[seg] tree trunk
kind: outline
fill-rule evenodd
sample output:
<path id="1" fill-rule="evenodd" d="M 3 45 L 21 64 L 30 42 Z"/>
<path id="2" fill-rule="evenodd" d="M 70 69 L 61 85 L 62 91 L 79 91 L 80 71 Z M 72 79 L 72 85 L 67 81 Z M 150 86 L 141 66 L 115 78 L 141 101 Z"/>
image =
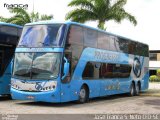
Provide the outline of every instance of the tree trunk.
<path id="1" fill-rule="evenodd" d="M 104 20 L 99 20 L 98 26 L 97 26 L 99 29 L 106 30 L 105 26 L 104 28 L 105 22 Z"/>

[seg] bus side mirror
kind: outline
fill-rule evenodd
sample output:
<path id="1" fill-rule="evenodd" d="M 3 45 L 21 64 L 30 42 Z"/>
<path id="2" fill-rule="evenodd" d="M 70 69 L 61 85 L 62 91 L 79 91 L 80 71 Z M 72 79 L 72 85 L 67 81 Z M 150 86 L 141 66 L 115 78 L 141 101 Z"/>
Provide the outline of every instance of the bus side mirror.
<path id="1" fill-rule="evenodd" d="M 66 58 L 65 56 L 64 59 L 65 61 L 64 66 L 62 79 L 63 81 L 67 76 L 69 73 L 69 68 L 70 64 L 69 64 L 67 59 Z"/>

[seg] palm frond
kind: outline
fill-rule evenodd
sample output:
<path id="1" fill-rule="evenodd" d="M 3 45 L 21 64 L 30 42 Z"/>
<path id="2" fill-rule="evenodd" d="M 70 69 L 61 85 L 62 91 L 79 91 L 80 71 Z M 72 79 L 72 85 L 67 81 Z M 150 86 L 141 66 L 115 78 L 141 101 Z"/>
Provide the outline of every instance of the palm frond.
<path id="1" fill-rule="evenodd" d="M 25 24 L 23 20 L 20 20 L 16 19 L 11 22 L 10 23 L 19 25 L 23 26 Z"/>
<path id="2" fill-rule="evenodd" d="M 8 19 L 1 16 L 0 17 L 0 21 L 2 22 L 6 22 L 7 20 Z"/>
<path id="3" fill-rule="evenodd" d="M 10 23 L 21 25 L 23 26 L 23 25 L 27 23 L 22 19 L 24 18 L 18 17 L 14 17 L 16 16 L 10 18 L 5 22 Z"/>
<path id="4" fill-rule="evenodd" d="M 30 16 L 25 9 L 19 8 L 13 8 L 8 10 L 10 11 L 10 12 L 15 14 L 18 15 L 22 15 L 26 18 L 24 19 L 27 19 L 27 21 L 31 21 L 30 18 Z"/>
<path id="5" fill-rule="evenodd" d="M 53 15 L 41 15 L 41 20 L 49 20 L 53 19 Z"/>
<path id="6" fill-rule="evenodd" d="M 137 25 L 137 21 L 135 17 L 134 16 L 130 14 L 125 11 L 124 11 L 123 15 L 124 13 L 124 20 L 126 18 L 127 19 L 131 22 L 136 26 Z"/>
<path id="7" fill-rule="evenodd" d="M 98 21 L 98 27 L 101 29 L 105 29 L 105 27 L 104 26 L 106 21 L 113 20 L 119 23 L 123 20 L 126 19 L 128 20 L 135 25 L 137 24 L 137 22 L 134 16 L 126 12 L 123 7 L 127 2 L 127 0 L 117 0 L 114 2 L 111 1 L 113 0 L 72 0 L 68 5 L 68 6 L 73 7 L 75 7 L 75 9 L 71 11 L 66 14 L 66 19 L 70 19 L 74 21 L 81 22 L 92 21 Z"/>
<path id="8" fill-rule="evenodd" d="M 82 8 L 89 9 L 89 10 L 94 9 L 94 5 L 92 4 L 91 0 L 75 0 L 71 1 L 68 5 L 68 6 L 73 7 L 73 6 Z"/>
<path id="9" fill-rule="evenodd" d="M 38 12 L 34 13 L 33 11 L 30 15 L 31 22 L 35 22 L 40 20 L 40 16 Z"/>
<path id="10" fill-rule="evenodd" d="M 134 16 L 128 13 L 122 8 L 118 10 L 114 12 L 115 11 L 110 12 L 110 14 L 107 18 L 109 19 L 107 20 L 113 20 L 117 22 L 118 23 L 120 23 L 122 20 L 127 19 L 128 20 L 135 25 L 137 25 L 137 22 Z"/>
<path id="11" fill-rule="evenodd" d="M 97 17 L 96 14 L 95 14 L 91 11 L 83 9 L 76 9 L 72 11 L 71 11 L 66 15 L 66 19 L 71 19 L 73 21 L 84 23 L 84 22 L 90 20 L 88 21 L 92 20 L 96 20 Z"/>
<path id="12" fill-rule="evenodd" d="M 95 6 L 93 12 L 97 14 L 99 20 L 100 19 L 106 19 L 104 17 L 107 12 L 108 14 L 108 11 L 110 3 L 109 1 L 111 0 L 92 0 L 95 1 L 95 5 L 94 3 Z"/>
<path id="13" fill-rule="evenodd" d="M 11 18 L 6 18 L 0 17 L 0 21 L 11 23 L 14 23 L 20 25 L 26 25 L 24 24 L 28 23 L 41 20 L 42 18 L 42 20 L 46 20 L 51 18 L 51 16 L 45 15 L 40 16 L 40 14 L 38 12 L 34 13 L 35 12 L 29 13 L 24 9 L 20 8 L 11 8 L 13 9 L 8 9 L 9 11 L 10 12 L 14 14 Z M 53 19 L 53 16 L 52 17 Z"/>
<path id="14" fill-rule="evenodd" d="M 110 9 L 115 10 L 119 8 L 123 8 L 123 7 L 127 2 L 127 0 L 118 0 L 117 2 L 113 4 L 114 5 L 110 7 L 112 8 Z"/>
<path id="15" fill-rule="evenodd" d="M 15 20 L 16 22 L 16 24 L 21 25 L 25 25 L 26 23 L 30 23 L 31 22 L 26 19 L 25 18 L 24 16 L 20 15 L 16 15 L 10 18 L 8 18 L 6 22 L 9 23 L 14 23 Z M 18 21 L 19 21 L 19 22 L 18 23 Z M 22 24 L 22 23 L 23 23 L 23 24 Z"/>

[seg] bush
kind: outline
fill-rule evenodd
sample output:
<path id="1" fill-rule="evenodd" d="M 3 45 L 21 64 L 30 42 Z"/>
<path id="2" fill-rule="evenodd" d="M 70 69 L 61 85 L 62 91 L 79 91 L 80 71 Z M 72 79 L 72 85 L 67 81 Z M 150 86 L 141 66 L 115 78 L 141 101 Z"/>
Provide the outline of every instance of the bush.
<path id="1" fill-rule="evenodd" d="M 157 69 L 156 73 L 157 71 L 157 76 L 160 77 L 160 69 Z"/>
<path id="2" fill-rule="evenodd" d="M 151 75 L 153 76 L 150 76 L 149 80 L 151 81 L 149 82 L 160 82 L 160 76 L 155 75 Z"/>

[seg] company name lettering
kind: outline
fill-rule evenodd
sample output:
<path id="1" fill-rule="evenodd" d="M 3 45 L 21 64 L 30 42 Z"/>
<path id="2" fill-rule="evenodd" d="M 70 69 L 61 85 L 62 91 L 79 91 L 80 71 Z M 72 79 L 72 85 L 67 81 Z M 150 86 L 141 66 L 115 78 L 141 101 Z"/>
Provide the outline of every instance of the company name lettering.
<path id="1" fill-rule="evenodd" d="M 110 54 L 105 52 L 95 51 L 95 56 L 97 59 L 106 60 L 114 60 L 112 61 L 118 60 L 119 56 L 118 54 Z"/>
<path id="2" fill-rule="evenodd" d="M 10 4 L 4 3 L 4 7 L 7 8 L 11 9 L 12 8 L 20 8 L 27 9 L 28 8 L 28 4 Z"/>

